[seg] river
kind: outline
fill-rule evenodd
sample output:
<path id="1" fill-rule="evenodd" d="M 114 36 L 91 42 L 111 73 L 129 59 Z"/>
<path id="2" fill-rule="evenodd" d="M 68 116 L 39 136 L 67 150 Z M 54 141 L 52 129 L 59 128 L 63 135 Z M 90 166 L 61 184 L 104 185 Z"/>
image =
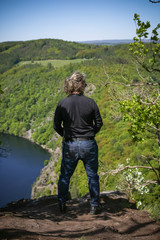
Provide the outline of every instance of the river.
<path id="1" fill-rule="evenodd" d="M 42 148 L 38 145 L 27 140 L 26 139 L 9 135 L 0 135 L 0 140 L 2 143 L 0 146 L 0 207 L 4 207 L 8 203 L 12 201 L 16 201 L 22 199 L 22 198 L 29 199 L 31 194 L 32 184 L 40 174 L 41 169 L 44 167 L 44 160 L 48 160 L 50 157 L 50 153 Z"/>

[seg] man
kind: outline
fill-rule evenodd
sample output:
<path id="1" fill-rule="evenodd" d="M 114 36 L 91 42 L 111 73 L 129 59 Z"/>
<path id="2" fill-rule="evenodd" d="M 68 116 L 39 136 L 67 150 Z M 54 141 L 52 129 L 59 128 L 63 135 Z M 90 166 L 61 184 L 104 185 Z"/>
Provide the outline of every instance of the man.
<path id="1" fill-rule="evenodd" d="M 70 179 L 73 174 L 76 167 L 80 159 L 82 160 L 87 174 L 89 186 L 91 210 L 90 213 L 92 214 L 96 214 L 99 207 L 99 177 L 97 173 L 98 169 L 98 149 L 97 144 L 94 138 L 101 128 L 103 124 L 101 116 L 97 105 L 94 100 L 83 95 L 86 86 L 85 79 L 85 75 L 79 72 L 74 72 L 70 78 L 65 79 L 65 86 L 64 90 L 68 96 L 59 102 L 55 112 L 54 123 L 54 128 L 58 134 L 63 137 L 62 152 L 61 173 L 59 177 L 58 188 L 58 199 L 59 205 L 61 212 L 65 212 L 65 205 L 67 198 L 69 187 Z"/>

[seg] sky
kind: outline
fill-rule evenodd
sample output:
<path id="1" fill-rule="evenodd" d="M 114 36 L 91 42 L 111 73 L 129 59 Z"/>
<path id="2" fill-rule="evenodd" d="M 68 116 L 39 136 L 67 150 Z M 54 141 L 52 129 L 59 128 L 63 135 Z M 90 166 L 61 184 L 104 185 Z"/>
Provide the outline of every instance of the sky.
<path id="1" fill-rule="evenodd" d="M 133 20 L 135 13 L 139 14 L 142 21 L 150 21 L 152 30 L 160 21 L 160 3 L 154 4 L 149 2 L 149 0 L 0 0 L 0 42 L 11 41 L 22 41 L 47 38 L 56 39 L 60 39 L 68 41 L 79 41 L 100 40 L 123 39 L 132 39 L 136 34 L 136 26 Z"/>

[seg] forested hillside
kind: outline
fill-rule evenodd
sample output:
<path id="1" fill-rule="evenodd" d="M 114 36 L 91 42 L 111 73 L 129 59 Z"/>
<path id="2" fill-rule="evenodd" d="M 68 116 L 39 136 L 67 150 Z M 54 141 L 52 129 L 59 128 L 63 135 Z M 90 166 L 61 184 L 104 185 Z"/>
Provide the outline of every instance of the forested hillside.
<path id="1" fill-rule="evenodd" d="M 4 72 L 16 64 L 21 61 L 34 60 L 60 59 L 68 59 L 87 58 L 91 58 L 95 56 L 97 57 L 100 53 L 105 47 L 93 45 L 83 44 L 79 44 L 75 42 L 66 42 L 62 40 L 50 39 L 39 39 L 41 40 L 36 40 L 20 42 L 5 42 L 0 44 L 0 73 Z"/>
<path id="2" fill-rule="evenodd" d="M 144 184 L 144 180 L 151 181 L 156 181 L 156 175 L 154 171 L 150 171 L 146 168 L 134 168 L 129 170 L 113 172 L 115 169 L 119 169 L 129 164 L 131 166 L 142 165 L 145 161 L 142 156 L 148 156 L 152 158 L 158 157 L 159 153 L 156 136 L 153 137 L 150 132 L 143 132 L 144 141 L 138 142 L 134 142 L 131 134 L 127 131 L 130 127 L 130 122 L 124 122 L 121 108 L 123 101 L 130 98 L 139 91 L 144 91 L 146 89 L 140 90 L 132 86 L 126 87 L 128 83 L 136 84 L 141 82 L 142 76 L 147 79 L 148 75 L 142 67 L 137 70 L 137 65 L 133 64 L 133 60 L 132 55 L 129 51 L 129 45 L 100 46 L 75 43 L 48 39 L 23 42 L 9 42 L 0 44 L 1 87 L 3 91 L 1 97 L 0 120 L 0 133 L 7 133 L 30 138 L 32 140 L 53 150 L 61 146 L 61 138 L 59 138 L 53 129 L 53 120 L 55 108 L 57 104 L 65 95 L 63 90 L 65 77 L 69 76 L 76 70 L 83 72 L 87 75 L 87 86 L 85 94 L 95 99 L 100 109 L 104 124 L 101 131 L 96 137 L 99 148 L 99 171 L 101 186 L 101 191 L 108 190 L 121 190 L 125 191 L 138 202 L 144 203 L 143 206 L 152 206 L 154 201 L 155 211 L 158 211 L 158 202 L 160 190 L 158 185 L 152 184 L 148 187 Z M 84 195 L 88 190 L 87 179 L 81 161 L 72 179 L 70 191 L 73 197 Z M 141 192 L 135 188 L 137 178 L 144 187 Z M 60 158 L 55 162 L 54 171 L 58 174 L 60 167 Z M 57 59 L 62 60 L 70 60 L 60 66 L 54 65 Z M 157 73 L 152 75 L 152 78 L 155 83 L 159 81 Z M 45 191 L 48 195 L 56 192 L 56 186 L 53 190 Z M 37 192 L 37 197 L 44 195 L 44 192 Z M 48 185 L 56 185 L 49 180 Z M 158 162 L 152 164 L 157 168 Z M 42 61 L 40 60 L 47 60 L 47 65 Z M 74 59 L 80 59 L 76 63 Z M 131 179 L 126 178 L 131 175 Z M 150 161 L 147 166 L 150 167 Z M 24 64 L 20 64 L 22 60 Z"/>

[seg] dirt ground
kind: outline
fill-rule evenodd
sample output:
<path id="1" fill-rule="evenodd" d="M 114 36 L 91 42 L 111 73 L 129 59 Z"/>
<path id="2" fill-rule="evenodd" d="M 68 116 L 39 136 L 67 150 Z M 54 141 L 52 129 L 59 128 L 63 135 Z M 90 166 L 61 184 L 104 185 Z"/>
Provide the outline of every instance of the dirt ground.
<path id="1" fill-rule="evenodd" d="M 0 209 L 0 239 L 3 240 L 18 240 L 16 239 L 25 240 L 67 240 L 71 239 L 80 240 L 120 240 L 118 239 L 127 240 L 133 239 L 146 240 L 160 240 L 160 221 L 156 221 L 151 218 L 147 212 L 138 210 L 135 207 L 134 202 L 129 202 L 125 194 L 112 192 L 101 193 L 102 212 L 93 216 L 89 214 L 90 207 L 88 195 L 82 198 L 70 200 L 67 203 L 67 211 L 64 215 L 60 213 L 57 203 L 57 196 L 44 197 L 38 200 L 21 200 L 17 202 L 9 204 L 6 208 Z"/>

